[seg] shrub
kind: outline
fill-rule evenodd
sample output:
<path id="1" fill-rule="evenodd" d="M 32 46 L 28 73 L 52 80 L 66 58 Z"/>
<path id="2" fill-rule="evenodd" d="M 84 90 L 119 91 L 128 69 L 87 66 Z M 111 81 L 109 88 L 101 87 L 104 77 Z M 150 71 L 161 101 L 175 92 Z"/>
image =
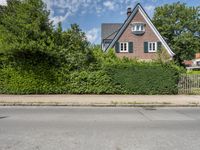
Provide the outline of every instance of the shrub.
<path id="1" fill-rule="evenodd" d="M 32 70 L 21 70 L 21 68 L 14 68 L 10 66 L 7 66 L 0 69 L 0 77 L 1 75 L 0 84 L 0 93 L 5 94 L 107 94 L 116 93 L 116 91 L 120 91 L 120 87 L 116 86 L 111 82 L 111 78 L 107 75 L 105 71 L 101 70 L 97 71 L 85 71 L 87 70 L 80 71 L 68 72 L 64 72 L 60 69 L 51 69 L 49 70 L 42 68 L 41 69 L 37 68 L 39 72 L 35 72 Z"/>
<path id="2" fill-rule="evenodd" d="M 116 87 L 112 84 L 111 79 L 106 73 L 105 71 L 101 70 L 97 71 L 92 71 L 94 72 L 86 71 L 79 71 L 71 72 L 70 74 L 66 75 L 64 74 L 61 82 L 64 84 L 62 86 L 65 91 L 64 93 L 81 94 L 110 94 L 115 93 L 116 90 L 117 92 L 117 87 Z"/>
<path id="3" fill-rule="evenodd" d="M 7 66 L 0 69 L 0 74 L 1 78 L 0 83 L 0 93 L 7 94 L 48 94 L 55 93 L 57 90 L 55 82 L 55 78 L 53 74 L 51 73 L 54 71 L 50 70 L 52 71 L 47 70 L 45 71 L 42 69 L 38 70 L 38 73 L 36 73 L 32 70 L 22 70 L 18 68 L 14 68 L 9 66 Z M 39 73 L 40 71 L 40 75 Z"/>
<path id="4" fill-rule="evenodd" d="M 93 52 L 95 60 L 86 67 L 81 68 L 74 70 L 69 69 L 67 65 L 62 67 L 58 65 L 53 64 L 54 57 L 44 57 L 47 59 L 41 59 L 34 63 L 35 58 L 39 55 L 37 54 L 33 60 L 28 57 L 24 57 L 16 61 L 11 60 L 6 64 L 2 56 L 0 72 L 1 79 L 0 80 L 0 93 L 15 94 L 177 94 L 177 87 L 179 75 L 183 70 L 178 67 L 168 62 L 164 63 L 158 62 L 141 62 L 136 60 L 131 60 L 127 58 L 121 59 L 117 58 L 111 50 L 109 53 L 104 53 L 97 48 Z"/>
<path id="5" fill-rule="evenodd" d="M 125 94 L 151 94 L 149 95 L 156 94 L 177 94 L 178 92 L 177 85 L 179 77 L 179 70 L 175 67 L 172 65 L 153 63 L 147 63 L 144 62 L 140 63 L 131 63 L 133 64 L 127 63 L 123 63 L 115 65 L 111 65 L 107 67 L 107 71 L 112 80 L 112 82 L 116 85 L 120 85 L 122 88 L 120 93 Z"/>

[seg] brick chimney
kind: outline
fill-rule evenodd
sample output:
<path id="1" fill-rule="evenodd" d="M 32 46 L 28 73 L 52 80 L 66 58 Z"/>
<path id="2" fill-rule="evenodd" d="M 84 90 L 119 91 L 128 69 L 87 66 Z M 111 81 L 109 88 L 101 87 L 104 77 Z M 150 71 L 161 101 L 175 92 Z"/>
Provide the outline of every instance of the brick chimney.
<path id="1" fill-rule="evenodd" d="M 127 10 L 127 17 L 129 17 L 131 15 L 132 11 L 133 10 L 129 7 Z"/>

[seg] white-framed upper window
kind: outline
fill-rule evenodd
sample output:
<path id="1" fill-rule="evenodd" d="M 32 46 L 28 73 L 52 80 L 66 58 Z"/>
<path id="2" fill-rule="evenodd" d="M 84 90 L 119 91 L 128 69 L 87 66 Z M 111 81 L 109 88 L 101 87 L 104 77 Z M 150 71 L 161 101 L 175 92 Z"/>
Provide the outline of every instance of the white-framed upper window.
<path id="1" fill-rule="evenodd" d="M 128 52 L 128 42 L 120 42 L 120 52 Z"/>
<path id="2" fill-rule="evenodd" d="M 134 26 L 133 24 L 132 31 L 145 31 L 144 28 L 144 24 L 135 24 Z"/>
<path id="3" fill-rule="evenodd" d="M 148 42 L 148 52 L 157 52 L 157 42 Z"/>

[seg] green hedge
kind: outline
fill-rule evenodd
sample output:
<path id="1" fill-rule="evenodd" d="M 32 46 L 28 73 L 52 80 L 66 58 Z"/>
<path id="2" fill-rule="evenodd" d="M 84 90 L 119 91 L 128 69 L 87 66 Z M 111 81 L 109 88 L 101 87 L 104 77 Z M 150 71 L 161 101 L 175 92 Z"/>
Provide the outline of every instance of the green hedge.
<path id="1" fill-rule="evenodd" d="M 57 68 L 46 69 L 41 67 L 37 67 L 33 69 L 27 69 L 8 66 L 0 68 L 0 93 L 5 94 L 177 94 L 177 86 L 179 75 L 179 70 L 172 65 L 161 64 L 155 63 L 132 63 L 130 62 L 126 63 L 122 62 L 120 63 L 107 65 L 100 69 L 91 71 L 89 70 L 65 71 L 65 69 L 55 69 Z"/>
<path id="2" fill-rule="evenodd" d="M 0 93 L 5 94 L 109 94 L 114 93 L 120 89 L 113 85 L 110 78 L 105 71 L 80 71 L 66 72 L 59 70 L 54 69 L 42 72 L 42 70 L 35 72 L 31 70 L 22 70 L 18 68 L 8 67 L 0 69 Z"/>
<path id="3" fill-rule="evenodd" d="M 56 81 L 54 75 L 49 70 L 45 71 L 41 70 L 38 70 L 38 72 L 34 72 L 33 70 L 22 70 L 18 68 L 14 68 L 9 66 L 7 66 L 0 69 L 0 74 L 1 78 L 0 79 L 0 93 L 5 94 L 44 94 L 57 93 L 58 90 L 56 85 L 55 82 Z"/>
<path id="4" fill-rule="evenodd" d="M 121 92 L 121 93 L 126 94 L 143 94 L 147 95 L 160 94 L 177 94 L 178 92 L 177 86 L 179 77 L 179 70 L 175 67 L 172 65 L 153 63 L 140 63 L 136 64 L 122 64 L 112 65 L 107 68 L 107 71 L 111 78 L 113 83 L 116 85 L 120 85 L 122 87 Z"/>

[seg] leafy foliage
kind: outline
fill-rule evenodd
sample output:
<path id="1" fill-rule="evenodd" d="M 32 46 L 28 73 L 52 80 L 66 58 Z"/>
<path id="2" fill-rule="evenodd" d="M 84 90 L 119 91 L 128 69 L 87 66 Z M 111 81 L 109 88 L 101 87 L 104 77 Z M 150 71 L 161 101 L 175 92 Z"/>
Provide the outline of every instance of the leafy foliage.
<path id="1" fill-rule="evenodd" d="M 10 0 L 5 8 L 1 10 L 0 17 L 0 33 L 1 31 L 0 38 L 0 48 L 1 52 L 7 53 L 10 54 L 21 52 L 39 51 L 44 52 L 51 51 L 53 47 L 53 43 L 51 37 L 52 30 L 53 28 L 52 24 L 49 20 L 48 18 L 49 12 L 47 11 L 46 10 L 42 0 L 22 0 L 24 1 L 16 0 Z"/>
<path id="2" fill-rule="evenodd" d="M 59 23 L 56 29 L 48 18 L 49 14 L 42 0 L 9 0 L 7 7 L 0 7 L 0 77 L 0 93 L 15 94 L 177 94 L 177 82 L 180 70 L 172 64 L 168 64 L 161 62 L 154 62 L 148 63 L 131 60 L 127 58 L 120 59 L 116 57 L 115 53 L 111 50 L 107 53 L 102 53 L 100 46 L 91 46 L 86 39 L 85 34 L 79 27 L 78 25 L 74 24 L 68 30 L 63 31 L 61 22 Z"/>
<path id="3" fill-rule="evenodd" d="M 88 64 L 94 61 L 94 59 L 93 54 L 89 48 L 89 44 L 86 39 L 84 31 L 83 33 L 77 24 L 73 24 L 69 30 L 62 32 L 60 25 L 55 33 L 55 40 L 58 50 L 59 48 L 58 55 L 59 59 L 60 59 L 62 64 L 70 70 L 78 69 L 85 68 L 83 67 L 90 65 Z"/>
<path id="4" fill-rule="evenodd" d="M 144 63 L 134 63 L 130 64 L 124 63 L 116 65 L 112 65 L 108 67 L 108 73 L 111 77 L 113 82 L 117 85 L 118 85 L 122 86 L 121 93 L 128 94 L 146 94 L 150 95 L 155 94 L 177 94 L 177 85 L 179 77 L 179 71 L 171 65 L 154 63 L 146 63 L 142 62 Z"/>
<path id="5" fill-rule="evenodd" d="M 86 70 L 82 71 L 71 71 L 67 73 L 61 69 L 56 69 L 46 70 L 42 68 L 37 67 L 38 74 L 32 70 L 21 70 L 21 68 L 14 68 L 10 66 L 7 66 L 0 69 L 0 73 L 1 77 L 0 82 L 0 93 L 19 94 L 106 94 L 117 93 L 119 90 L 119 86 L 116 87 L 111 81 L 111 79 L 104 70 L 90 71 Z"/>
<path id="6" fill-rule="evenodd" d="M 178 2 L 179 3 L 168 4 L 158 7 L 155 9 L 155 13 L 153 17 L 153 22 L 162 35 L 163 36 L 164 36 L 167 42 L 176 54 L 175 59 L 180 65 L 184 60 L 189 60 L 193 59 L 196 52 L 200 52 L 200 25 L 199 27 L 200 21 L 200 6 L 194 7 L 190 7 L 185 4 Z"/>

